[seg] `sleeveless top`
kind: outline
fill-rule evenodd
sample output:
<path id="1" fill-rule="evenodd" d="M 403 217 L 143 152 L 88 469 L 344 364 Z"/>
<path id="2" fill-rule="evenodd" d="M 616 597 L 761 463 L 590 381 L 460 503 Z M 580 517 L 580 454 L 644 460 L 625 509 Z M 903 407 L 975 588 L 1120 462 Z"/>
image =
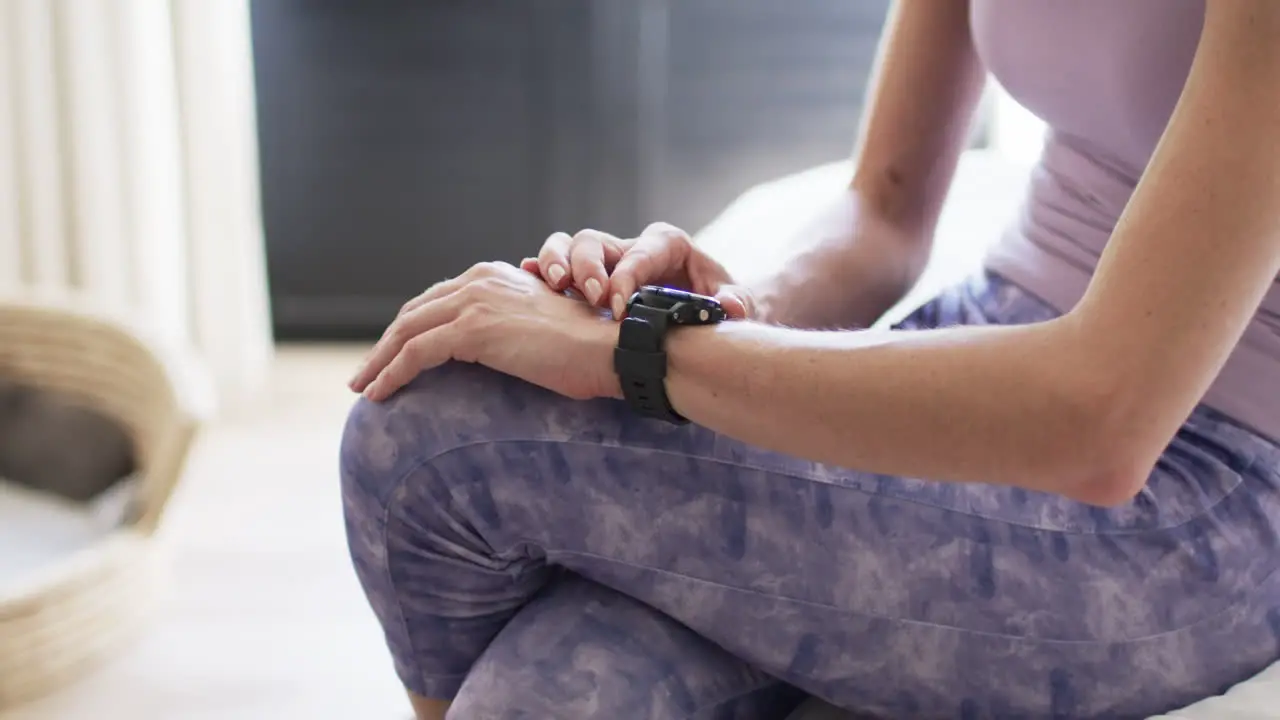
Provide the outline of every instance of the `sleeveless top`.
<path id="1" fill-rule="evenodd" d="M 1020 215 L 986 257 L 985 266 L 1066 312 L 1082 297 L 1100 255 L 1149 160 L 1179 98 L 1196 51 L 1204 19 L 1204 0 L 971 0 L 971 22 L 975 45 L 987 68 L 1011 96 L 1048 125 L 1045 146 L 1032 174 Z M 1202 402 L 1273 440 L 1280 440 L 1280 279 L 1273 284 L 1245 334 Z"/>

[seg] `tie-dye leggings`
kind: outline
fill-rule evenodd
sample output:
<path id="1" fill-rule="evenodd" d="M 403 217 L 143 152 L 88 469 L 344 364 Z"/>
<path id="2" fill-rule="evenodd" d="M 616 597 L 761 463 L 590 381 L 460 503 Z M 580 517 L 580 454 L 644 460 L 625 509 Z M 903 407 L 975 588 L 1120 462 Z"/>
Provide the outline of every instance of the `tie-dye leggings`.
<path id="1" fill-rule="evenodd" d="M 778 719 L 804 692 L 871 716 L 947 718 L 1123 718 L 1161 712 L 1222 690 L 1280 657 L 1280 448 L 1207 408 L 1191 415 L 1134 501 L 1108 510 L 1009 487 L 949 484 L 863 473 L 763 451 L 697 426 L 678 427 L 638 418 L 620 401 L 573 401 L 478 366 L 455 364 L 428 372 L 385 404 L 358 403 L 350 415 L 341 449 L 342 488 L 351 556 L 405 686 L 422 697 L 453 698 L 456 718 Z M 914 313 L 902 327 L 1028 323 L 1052 318 L 1054 310 L 999 277 L 982 272 Z"/>

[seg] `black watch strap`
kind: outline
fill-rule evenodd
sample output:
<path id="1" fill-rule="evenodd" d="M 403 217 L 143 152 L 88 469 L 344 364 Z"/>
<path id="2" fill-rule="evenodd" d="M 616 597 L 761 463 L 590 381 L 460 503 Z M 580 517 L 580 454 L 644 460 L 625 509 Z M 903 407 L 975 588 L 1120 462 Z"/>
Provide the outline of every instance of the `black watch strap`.
<path id="1" fill-rule="evenodd" d="M 621 383 L 624 396 L 630 406 L 643 415 L 678 424 L 688 423 L 687 419 L 677 413 L 670 404 L 665 387 L 667 359 L 663 344 L 669 318 L 665 312 L 647 308 L 633 308 L 633 314 L 621 321 L 618 345 L 615 350 L 614 364 Z"/>

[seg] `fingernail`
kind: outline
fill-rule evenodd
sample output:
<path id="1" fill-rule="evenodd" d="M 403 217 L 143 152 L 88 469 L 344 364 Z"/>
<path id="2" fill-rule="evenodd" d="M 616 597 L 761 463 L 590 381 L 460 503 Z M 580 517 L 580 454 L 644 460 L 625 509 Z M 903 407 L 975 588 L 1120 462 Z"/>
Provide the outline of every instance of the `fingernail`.
<path id="1" fill-rule="evenodd" d="M 602 288 L 600 282 L 594 278 L 589 278 L 585 284 L 585 291 L 588 299 L 593 305 L 597 303 L 602 292 Z"/>
<path id="2" fill-rule="evenodd" d="M 558 284 L 565 275 L 566 271 L 561 265 L 553 265 L 548 269 L 548 274 L 553 284 Z"/>
<path id="3" fill-rule="evenodd" d="M 620 294 L 614 294 L 612 300 L 612 311 L 615 319 L 620 319 L 625 311 L 625 304 L 622 295 Z"/>

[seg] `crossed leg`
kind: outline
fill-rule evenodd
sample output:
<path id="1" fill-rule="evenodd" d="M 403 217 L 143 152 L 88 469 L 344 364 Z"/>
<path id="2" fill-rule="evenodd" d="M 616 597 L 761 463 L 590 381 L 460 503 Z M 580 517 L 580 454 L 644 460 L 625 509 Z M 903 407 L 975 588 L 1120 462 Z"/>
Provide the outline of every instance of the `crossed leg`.
<path id="1" fill-rule="evenodd" d="M 638 418 L 614 401 L 575 402 L 480 367 L 454 364 L 428 372 L 385 403 L 359 402 L 350 417 L 342 446 L 343 499 L 353 560 L 406 687 L 420 698 L 456 699 L 450 718 L 547 717 L 527 708 L 554 707 L 550 717 L 745 718 L 774 700 L 770 677 L 847 707 L 889 716 L 981 717 L 991 715 L 1149 715 L 1212 693 L 1273 661 L 1276 645 L 1266 623 L 1280 578 L 1266 575 L 1279 534 L 1270 519 L 1280 508 L 1277 449 L 1208 411 L 1197 411 L 1172 444 L 1137 502 L 1106 510 L 1012 488 L 955 485 L 866 474 L 761 451 L 696 426 L 675 427 Z M 945 297 L 916 314 L 919 325 L 1009 320 L 1020 300 L 983 291 Z M 422 701 L 424 719 L 444 707 Z M 1239 604 L 1262 580 L 1254 604 Z"/>

